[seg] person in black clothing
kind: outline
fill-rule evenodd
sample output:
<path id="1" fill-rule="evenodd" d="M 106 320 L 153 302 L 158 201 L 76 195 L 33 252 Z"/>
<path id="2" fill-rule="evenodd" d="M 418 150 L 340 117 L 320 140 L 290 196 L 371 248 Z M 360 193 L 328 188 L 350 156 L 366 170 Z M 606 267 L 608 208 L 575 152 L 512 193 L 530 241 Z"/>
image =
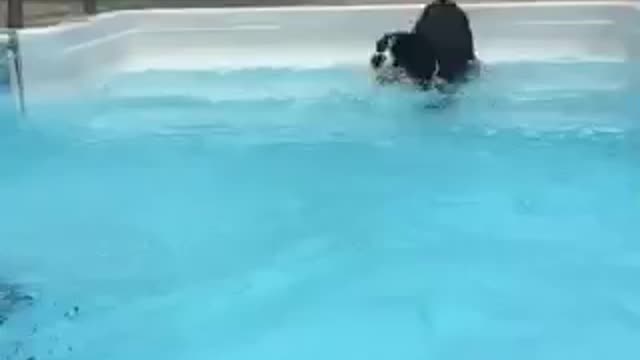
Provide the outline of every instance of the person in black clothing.
<path id="1" fill-rule="evenodd" d="M 434 50 L 438 66 L 436 77 L 449 83 L 454 83 L 465 81 L 470 71 L 477 70 L 479 63 L 475 53 L 475 47 L 472 29 L 466 12 L 451 0 L 436 0 L 426 6 L 415 25 L 412 32 L 426 37 Z"/>

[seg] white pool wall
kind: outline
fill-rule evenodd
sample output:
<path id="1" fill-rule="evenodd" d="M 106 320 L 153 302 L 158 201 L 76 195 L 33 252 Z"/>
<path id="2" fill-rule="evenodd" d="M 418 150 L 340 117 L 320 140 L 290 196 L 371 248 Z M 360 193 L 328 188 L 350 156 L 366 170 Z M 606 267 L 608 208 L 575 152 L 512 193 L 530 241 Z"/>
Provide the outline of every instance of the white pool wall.
<path id="1" fill-rule="evenodd" d="M 424 4 L 403 5 L 270 7 L 266 8 L 170 9 L 131 10 L 101 14 L 86 21 L 45 28 L 20 30 L 19 35 L 25 99 L 27 103 L 59 97 L 80 96 L 83 92 L 94 88 L 114 74 L 133 71 L 180 69 L 223 69 L 257 67 L 320 67 L 336 65 L 366 66 L 375 41 L 384 31 L 408 29 Z M 547 61 L 629 61 L 640 58 L 640 5 L 636 2 L 589 2 L 511 2 L 462 4 L 469 14 L 476 39 L 478 55 L 486 62 Z"/>

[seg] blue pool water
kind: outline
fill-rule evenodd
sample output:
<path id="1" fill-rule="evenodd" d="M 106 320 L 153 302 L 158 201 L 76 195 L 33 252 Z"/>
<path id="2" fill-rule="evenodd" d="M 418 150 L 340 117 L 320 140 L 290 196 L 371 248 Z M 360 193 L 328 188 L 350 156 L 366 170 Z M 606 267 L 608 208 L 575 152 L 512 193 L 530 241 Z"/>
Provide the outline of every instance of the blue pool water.
<path id="1" fill-rule="evenodd" d="M 622 64 L 506 64 L 491 66 L 483 78 L 445 107 L 425 108 L 435 100 L 401 89 L 376 89 L 360 70 L 344 69 L 182 73 L 154 72 L 124 75 L 75 103 L 53 104 L 29 118 L 17 120 L 6 103 L 0 129 L 0 280 L 23 285 L 35 298 L 31 306 L 13 306 L 0 330 L 0 359 L 226 359 L 365 359 L 546 359 L 638 359 L 640 328 L 640 113 L 634 66 Z"/>

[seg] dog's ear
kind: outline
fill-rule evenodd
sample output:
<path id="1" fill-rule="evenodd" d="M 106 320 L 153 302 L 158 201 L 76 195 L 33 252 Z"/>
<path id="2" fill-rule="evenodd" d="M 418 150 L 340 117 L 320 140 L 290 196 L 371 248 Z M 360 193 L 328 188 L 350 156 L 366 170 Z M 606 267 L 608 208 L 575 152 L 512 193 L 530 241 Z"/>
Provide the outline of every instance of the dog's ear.
<path id="1" fill-rule="evenodd" d="M 389 43 L 391 35 L 387 33 L 383 35 L 383 37 L 379 39 L 376 43 L 376 52 L 381 53 L 386 51 L 389 46 Z"/>

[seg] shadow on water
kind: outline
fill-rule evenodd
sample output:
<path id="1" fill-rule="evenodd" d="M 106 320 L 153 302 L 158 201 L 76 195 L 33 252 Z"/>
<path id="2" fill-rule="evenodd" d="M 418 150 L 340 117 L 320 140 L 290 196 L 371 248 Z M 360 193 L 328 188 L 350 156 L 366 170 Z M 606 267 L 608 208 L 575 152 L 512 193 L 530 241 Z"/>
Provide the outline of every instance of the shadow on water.
<path id="1" fill-rule="evenodd" d="M 9 320 L 12 313 L 32 304 L 34 300 L 34 296 L 21 286 L 19 285 L 0 280 L 0 326 Z"/>

